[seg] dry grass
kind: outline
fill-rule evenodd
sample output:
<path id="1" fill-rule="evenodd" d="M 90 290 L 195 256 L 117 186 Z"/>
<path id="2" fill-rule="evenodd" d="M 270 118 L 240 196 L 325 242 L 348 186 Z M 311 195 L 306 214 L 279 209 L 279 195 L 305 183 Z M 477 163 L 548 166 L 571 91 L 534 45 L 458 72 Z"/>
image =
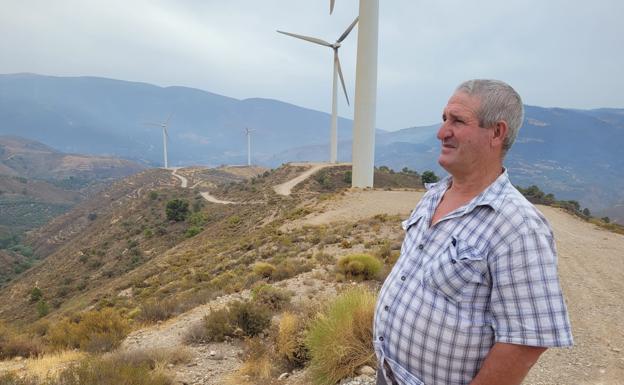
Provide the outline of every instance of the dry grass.
<path id="1" fill-rule="evenodd" d="M 374 310 L 376 298 L 372 292 L 364 288 L 353 288 L 341 294 L 320 313 L 312 323 L 306 338 L 306 344 L 310 352 L 311 359 L 309 371 L 314 383 L 321 385 L 332 385 L 344 378 L 355 375 L 356 369 L 364 365 L 375 367 L 376 363 L 372 343 L 372 329 Z"/>
<path id="2" fill-rule="evenodd" d="M 74 350 L 65 350 L 54 353 L 47 354 L 37 358 L 26 360 L 26 369 L 27 375 L 39 378 L 45 378 L 49 376 L 57 376 L 60 371 L 66 368 L 69 364 L 80 361 L 85 358 L 85 353 Z"/>

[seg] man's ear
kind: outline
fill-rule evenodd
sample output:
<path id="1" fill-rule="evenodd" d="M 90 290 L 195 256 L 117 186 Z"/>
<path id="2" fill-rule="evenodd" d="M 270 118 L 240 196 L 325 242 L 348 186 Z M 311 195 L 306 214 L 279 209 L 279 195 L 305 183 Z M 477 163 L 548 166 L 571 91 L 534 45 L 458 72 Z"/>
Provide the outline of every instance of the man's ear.
<path id="1" fill-rule="evenodd" d="M 493 127 L 493 134 L 491 139 L 491 143 L 492 147 L 500 147 L 502 148 L 504 141 L 507 136 L 508 132 L 508 124 L 504 121 L 497 121 Z"/>

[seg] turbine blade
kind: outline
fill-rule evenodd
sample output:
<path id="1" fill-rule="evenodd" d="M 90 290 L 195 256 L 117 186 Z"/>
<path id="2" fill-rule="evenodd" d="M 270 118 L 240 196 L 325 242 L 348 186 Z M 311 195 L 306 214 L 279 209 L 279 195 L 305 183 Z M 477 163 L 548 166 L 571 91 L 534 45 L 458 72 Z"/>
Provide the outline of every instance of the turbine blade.
<path id="1" fill-rule="evenodd" d="M 332 14 L 334 7 L 335 4 L 335 0 L 330 0 L 330 15 Z"/>
<path id="2" fill-rule="evenodd" d="M 332 44 L 321 39 L 296 34 L 277 30 L 277 32 L 283 34 L 300 39 L 325 46 L 332 47 Z"/>
<path id="3" fill-rule="evenodd" d="M 334 58 L 336 65 L 338 73 L 346 99 L 348 105 L 350 105 L 348 96 L 343 76 L 337 50 L 335 52 Z"/>
<path id="4" fill-rule="evenodd" d="M 168 125 L 171 119 L 174 114 L 174 112 L 171 112 L 169 116 L 165 122 L 165 125 Z"/>
<path id="5" fill-rule="evenodd" d="M 340 43 L 341 42 L 348 36 L 351 31 L 355 26 L 358 23 L 359 17 L 356 17 L 354 21 L 351 24 L 339 38 L 336 43 Z"/>

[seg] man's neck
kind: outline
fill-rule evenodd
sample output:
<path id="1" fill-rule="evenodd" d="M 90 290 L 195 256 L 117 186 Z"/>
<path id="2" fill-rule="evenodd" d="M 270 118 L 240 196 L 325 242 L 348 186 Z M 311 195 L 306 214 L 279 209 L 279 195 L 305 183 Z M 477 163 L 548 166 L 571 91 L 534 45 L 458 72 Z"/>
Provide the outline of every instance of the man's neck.
<path id="1" fill-rule="evenodd" d="M 469 200 L 475 197 L 485 190 L 489 186 L 500 176 L 503 171 L 502 165 L 497 165 L 487 170 L 481 170 L 481 172 L 474 173 L 471 175 L 452 175 L 451 184 L 447 192 L 457 196 Z"/>

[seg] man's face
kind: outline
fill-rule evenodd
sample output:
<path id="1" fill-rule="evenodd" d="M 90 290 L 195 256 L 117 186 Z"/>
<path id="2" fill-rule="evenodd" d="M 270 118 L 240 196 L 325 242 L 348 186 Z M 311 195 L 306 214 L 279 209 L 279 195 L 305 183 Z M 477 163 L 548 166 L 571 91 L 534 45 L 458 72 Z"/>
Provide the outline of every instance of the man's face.
<path id="1" fill-rule="evenodd" d="M 437 162 L 453 176 L 469 175 L 485 168 L 492 159 L 491 135 L 493 130 L 480 127 L 477 115 L 480 104 L 479 99 L 462 92 L 456 92 L 449 100 L 443 112 L 443 122 L 437 134 L 437 138 L 441 141 L 441 152 Z"/>

